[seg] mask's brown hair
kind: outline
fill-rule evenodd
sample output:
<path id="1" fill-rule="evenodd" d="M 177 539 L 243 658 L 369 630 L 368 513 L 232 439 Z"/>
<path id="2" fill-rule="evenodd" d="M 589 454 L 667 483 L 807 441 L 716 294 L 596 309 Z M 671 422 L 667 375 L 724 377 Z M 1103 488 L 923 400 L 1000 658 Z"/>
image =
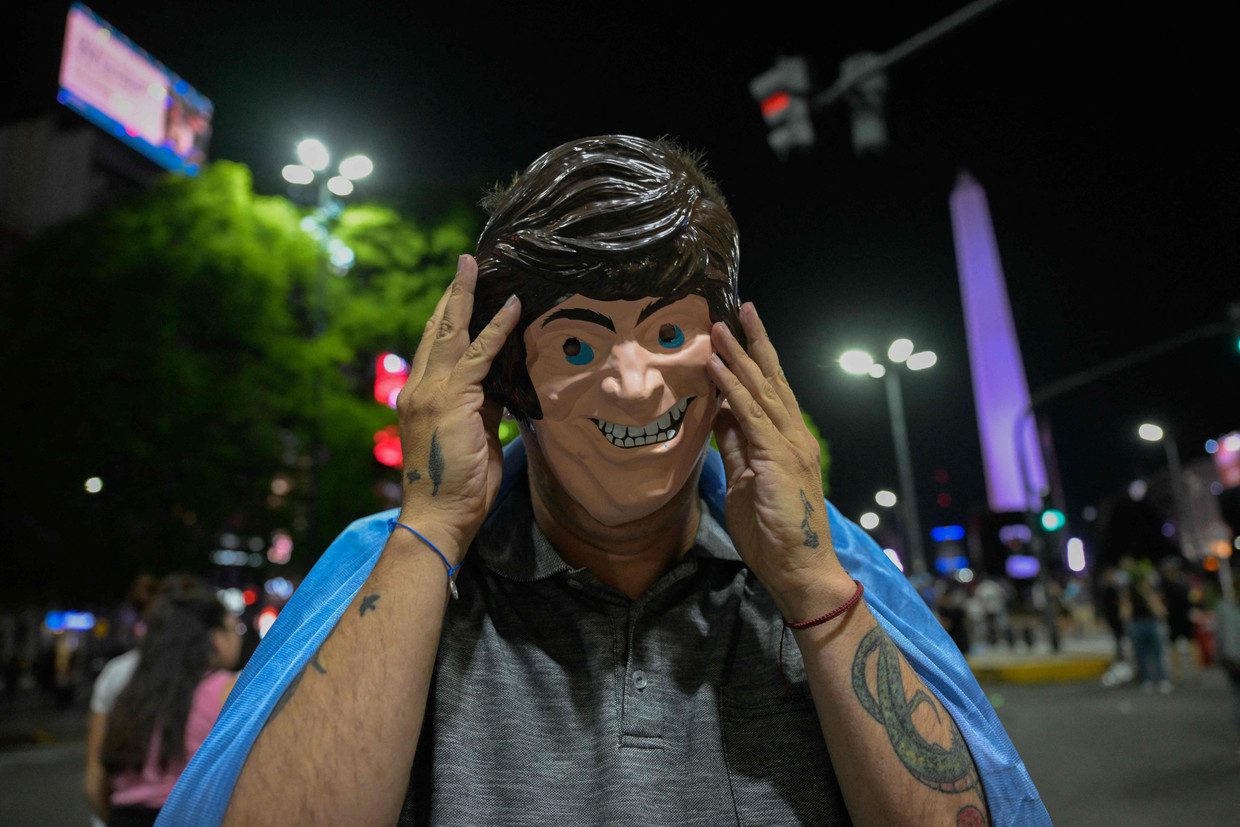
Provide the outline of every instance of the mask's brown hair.
<path id="1" fill-rule="evenodd" d="M 743 344 L 738 315 L 739 240 L 737 227 L 716 184 L 703 171 L 699 157 L 668 141 L 613 135 L 571 141 L 546 153 L 504 187 L 497 187 L 480 202 L 490 216 L 477 245 L 478 277 L 470 334 L 476 336 L 512 293 L 521 298 L 521 321 L 494 361 L 483 388 L 523 423 L 543 415 L 527 371 L 523 334 L 529 323 L 576 293 L 600 301 L 699 295 L 706 299 L 712 321 L 724 321 Z"/>

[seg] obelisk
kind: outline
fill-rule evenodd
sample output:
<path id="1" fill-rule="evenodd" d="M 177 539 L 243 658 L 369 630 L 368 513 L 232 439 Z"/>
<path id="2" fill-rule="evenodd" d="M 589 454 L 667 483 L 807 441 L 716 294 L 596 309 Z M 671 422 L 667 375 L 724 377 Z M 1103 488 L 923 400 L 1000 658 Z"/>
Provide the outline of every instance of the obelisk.
<path id="1" fill-rule="evenodd" d="M 1025 422 L 1017 435 L 1017 421 L 1029 408 L 1030 396 L 985 191 L 969 173 L 961 171 L 949 199 L 977 418 L 989 504 L 993 512 L 1025 511 L 1038 507 L 1038 494 L 1046 488 L 1047 475 L 1033 422 Z"/>

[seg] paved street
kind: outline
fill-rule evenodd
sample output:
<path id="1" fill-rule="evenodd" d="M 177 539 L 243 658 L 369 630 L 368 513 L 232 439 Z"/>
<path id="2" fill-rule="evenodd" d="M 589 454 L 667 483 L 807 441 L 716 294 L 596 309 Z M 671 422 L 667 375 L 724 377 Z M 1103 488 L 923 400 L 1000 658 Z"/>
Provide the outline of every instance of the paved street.
<path id="1" fill-rule="evenodd" d="M 1105 689 L 1096 682 L 1052 685 L 987 685 L 987 689 L 1058 825 L 1233 825 L 1240 810 L 1240 741 L 1229 720 L 1228 691 L 1221 674 L 1215 670 L 1167 695 L 1144 695 L 1132 687 Z M 0 825 L 85 825 L 88 819 L 80 791 L 82 743 L 72 741 L 42 746 L 18 747 L 0 753 Z"/>
<path id="2" fill-rule="evenodd" d="M 1106 689 L 1096 682 L 1053 685 L 992 685 L 986 687 L 1057 825 L 1234 825 L 1240 822 L 1240 738 L 1230 720 L 1230 699 L 1223 675 L 1216 668 L 1177 688 L 1171 695 L 1143 695 L 1134 686 Z"/>

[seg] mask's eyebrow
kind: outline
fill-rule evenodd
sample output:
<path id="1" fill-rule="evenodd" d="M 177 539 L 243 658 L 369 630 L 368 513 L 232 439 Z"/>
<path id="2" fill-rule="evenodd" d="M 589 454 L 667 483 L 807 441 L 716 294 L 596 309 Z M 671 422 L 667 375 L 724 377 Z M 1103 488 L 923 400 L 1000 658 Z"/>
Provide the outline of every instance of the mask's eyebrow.
<path id="1" fill-rule="evenodd" d="M 686 297 L 684 296 L 666 296 L 649 303 L 640 313 L 637 321 L 638 325 L 651 315 L 661 309 L 677 302 Z"/>
<path id="2" fill-rule="evenodd" d="M 544 327 L 551 322 L 560 319 L 567 319 L 587 322 L 599 325 L 615 333 L 615 327 L 613 321 L 608 317 L 596 311 L 584 308 L 568 308 L 555 311 L 543 321 L 542 326 Z"/>

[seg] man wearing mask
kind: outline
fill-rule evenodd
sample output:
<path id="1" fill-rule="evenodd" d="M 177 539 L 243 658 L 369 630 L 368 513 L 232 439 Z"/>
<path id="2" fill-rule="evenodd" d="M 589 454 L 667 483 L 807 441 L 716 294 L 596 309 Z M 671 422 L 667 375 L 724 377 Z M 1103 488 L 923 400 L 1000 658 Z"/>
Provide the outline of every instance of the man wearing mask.
<path id="1" fill-rule="evenodd" d="M 757 311 L 738 300 L 739 236 L 722 197 L 692 156 L 665 142 L 607 135 L 568 143 L 544 155 L 485 203 L 492 217 L 426 327 L 398 406 L 404 455 L 403 507 L 356 523 L 328 550 L 257 652 L 211 742 L 165 809 L 168 824 L 184 813 L 246 824 L 293 820 L 424 823 L 610 822 L 1049 823 L 1031 781 L 959 654 L 905 580 L 867 536 L 824 503 L 817 452 Z M 518 419 L 523 439 L 501 453 L 496 430 L 504 407 Z"/>

